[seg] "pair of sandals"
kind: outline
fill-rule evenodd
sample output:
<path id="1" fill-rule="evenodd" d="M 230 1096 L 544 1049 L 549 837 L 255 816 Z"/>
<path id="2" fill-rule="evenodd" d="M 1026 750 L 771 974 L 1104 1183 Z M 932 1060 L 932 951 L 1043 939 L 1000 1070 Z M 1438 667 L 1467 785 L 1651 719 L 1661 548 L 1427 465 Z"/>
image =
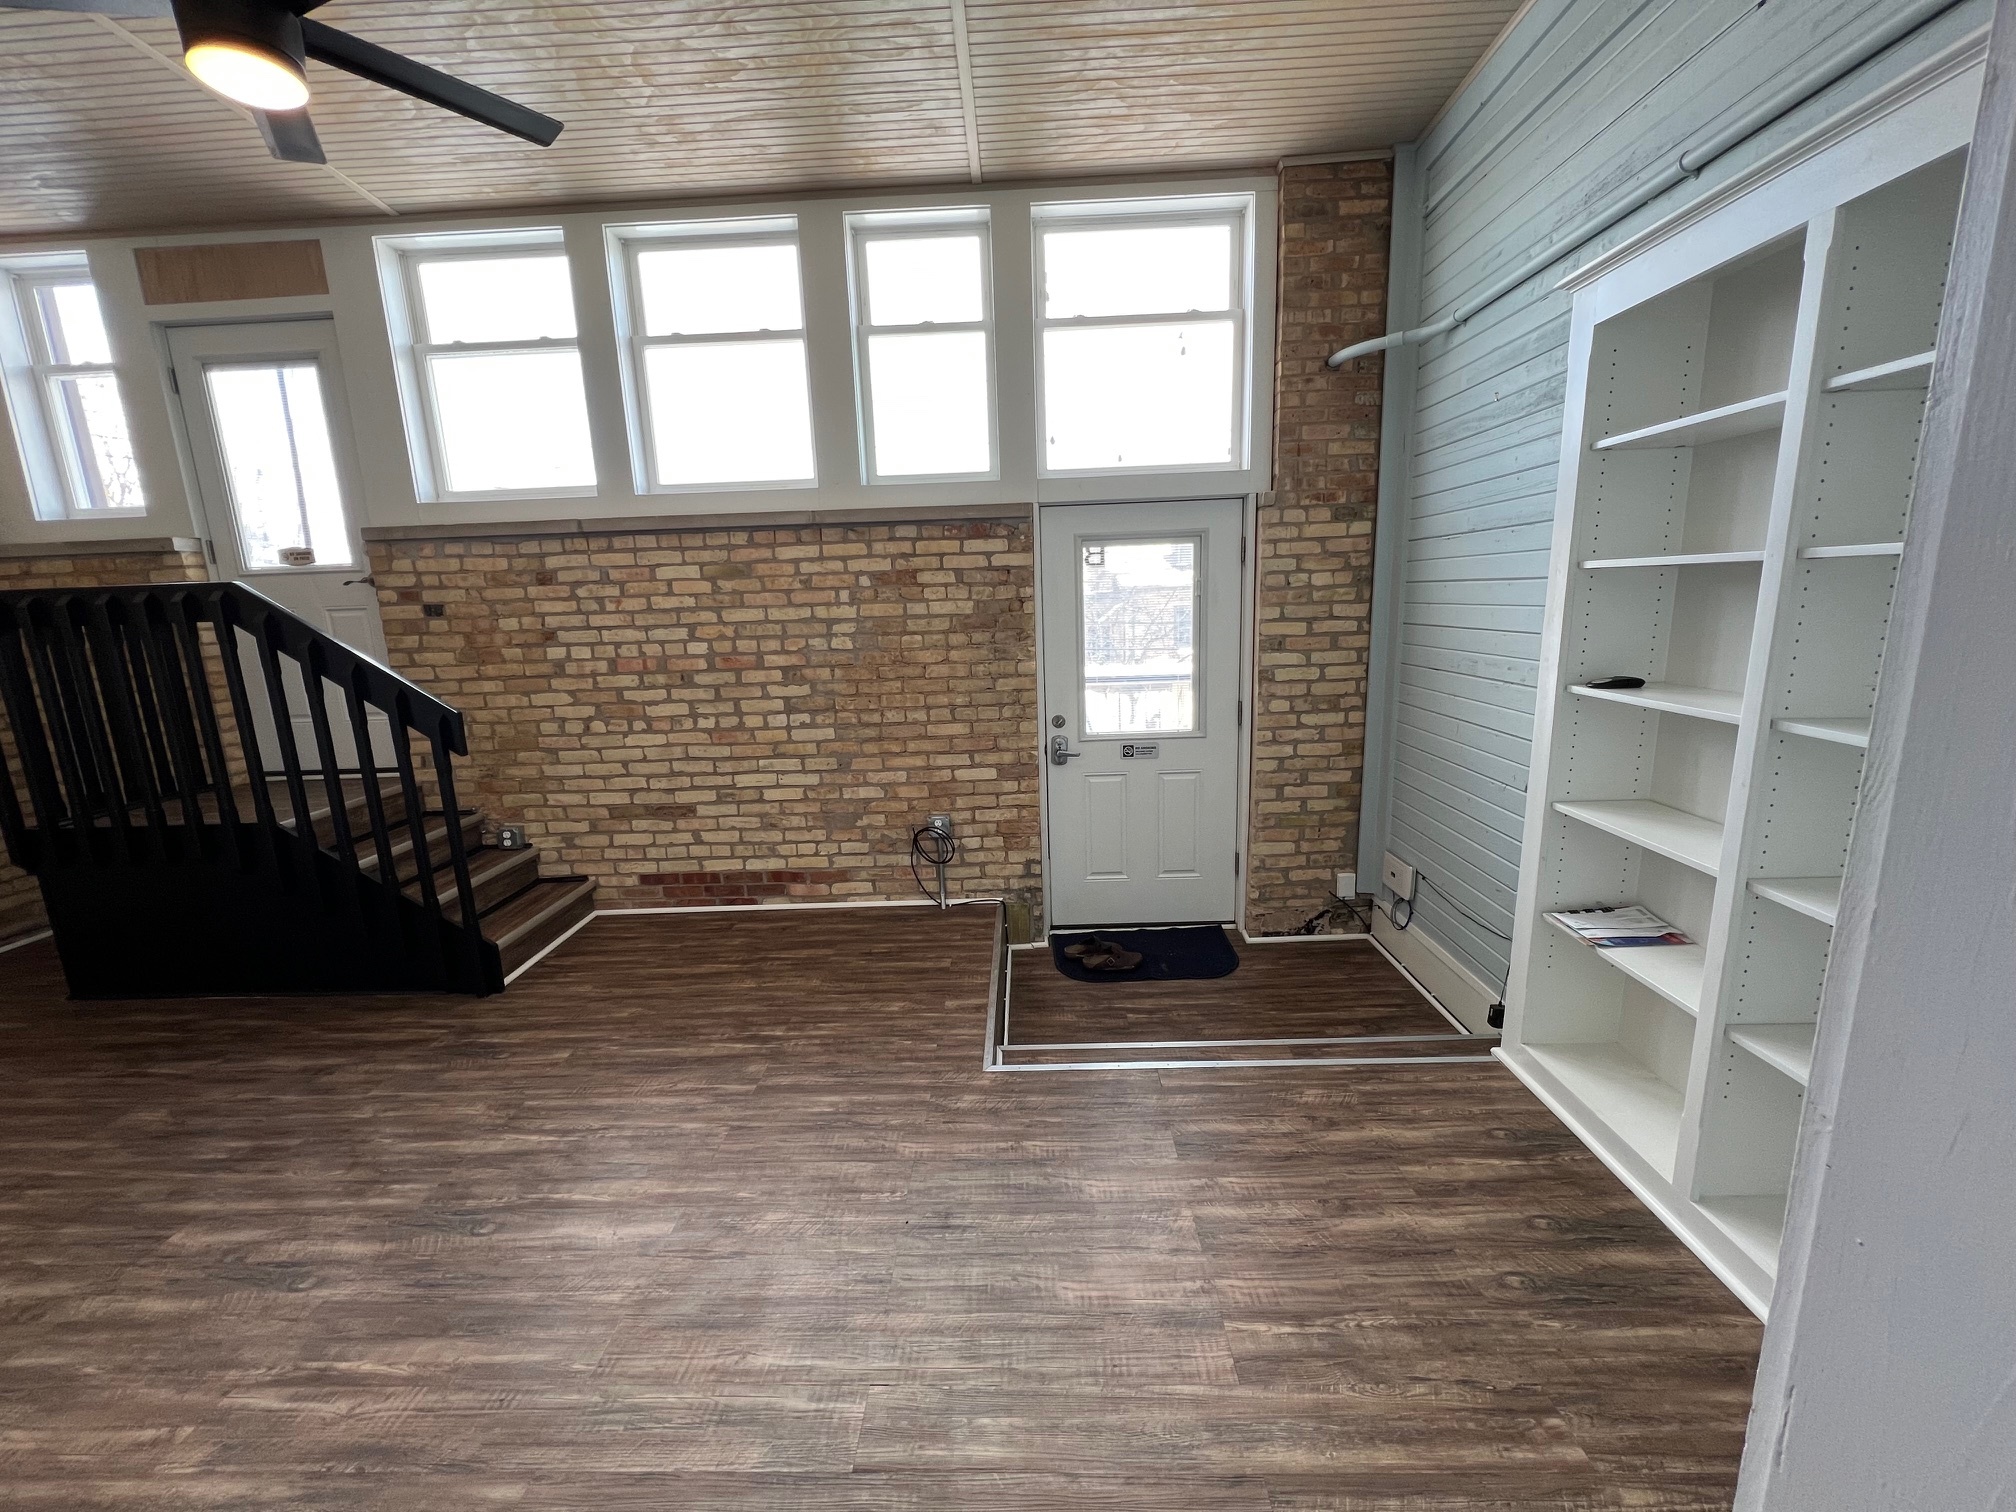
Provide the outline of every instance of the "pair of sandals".
<path id="1" fill-rule="evenodd" d="M 1077 961 L 1088 970 L 1116 972 L 1129 971 L 1139 966 L 1144 958 L 1142 953 L 1127 949 L 1118 942 L 1095 935 L 1065 948 L 1064 954 Z"/>

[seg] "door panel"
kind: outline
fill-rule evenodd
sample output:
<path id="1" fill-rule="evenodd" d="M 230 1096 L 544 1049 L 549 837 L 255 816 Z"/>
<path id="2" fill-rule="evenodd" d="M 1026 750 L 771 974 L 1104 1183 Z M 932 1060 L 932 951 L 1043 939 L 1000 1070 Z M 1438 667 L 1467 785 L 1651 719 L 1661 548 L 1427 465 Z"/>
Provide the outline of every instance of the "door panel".
<path id="1" fill-rule="evenodd" d="M 1158 875 L 1164 878 L 1195 878 L 1199 876 L 1200 792 L 1203 774 L 1197 772 L 1157 773 L 1159 799 L 1158 838 L 1161 863 Z"/>
<path id="2" fill-rule="evenodd" d="M 1239 763 L 1243 739 L 1240 665 L 1245 597 L 1240 547 L 1245 508 L 1239 500 L 1044 507 L 1042 512 L 1043 694 L 1049 911 L 1058 927 L 1231 920 L 1236 914 Z"/>
<path id="3" fill-rule="evenodd" d="M 382 623 L 358 526 L 356 473 L 332 321 L 314 318 L 172 328 L 168 344 L 205 527 L 222 578 L 246 582 L 352 648 L 382 662 L 387 658 Z M 316 741 L 298 677 L 290 668 L 287 692 L 294 740 L 304 759 L 312 760 Z M 327 691 L 339 762 L 356 763 L 340 693 Z M 269 762 L 279 754 L 269 711 L 262 709 L 261 745 Z M 254 658 L 247 661 L 248 688 L 263 692 L 263 677 Z M 374 741 L 389 754 L 389 739 Z"/>

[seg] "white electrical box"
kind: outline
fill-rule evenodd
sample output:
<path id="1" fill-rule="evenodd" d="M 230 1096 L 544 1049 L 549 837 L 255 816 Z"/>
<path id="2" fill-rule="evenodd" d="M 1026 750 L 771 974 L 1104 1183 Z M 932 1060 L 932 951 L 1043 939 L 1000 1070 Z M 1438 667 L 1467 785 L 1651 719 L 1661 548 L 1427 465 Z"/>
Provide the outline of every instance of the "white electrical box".
<path id="1" fill-rule="evenodd" d="M 1344 899 L 1353 899 L 1357 894 L 1357 874 L 1353 871 L 1340 871 L 1335 874 L 1334 896 Z"/>
<path id="2" fill-rule="evenodd" d="M 1388 852 L 1384 855 L 1382 878 L 1383 885 L 1398 899 L 1408 901 L 1413 899 L 1416 886 L 1416 869 Z"/>

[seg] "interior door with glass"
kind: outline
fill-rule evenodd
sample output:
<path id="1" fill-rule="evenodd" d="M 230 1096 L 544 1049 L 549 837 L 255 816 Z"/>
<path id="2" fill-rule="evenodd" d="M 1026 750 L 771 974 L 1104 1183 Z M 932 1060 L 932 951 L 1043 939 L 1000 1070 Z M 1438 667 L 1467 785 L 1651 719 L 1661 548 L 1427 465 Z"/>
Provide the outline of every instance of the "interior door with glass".
<path id="1" fill-rule="evenodd" d="M 1047 506 L 1042 509 L 1040 576 L 1043 624 L 1043 766 L 1046 776 L 1046 867 L 1049 917 L 1054 927 L 1231 921 L 1237 914 L 1239 769 L 1242 719 L 1240 653 L 1243 638 L 1242 501 Z"/>
<path id="2" fill-rule="evenodd" d="M 172 328 L 167 340 L 207 532 L 221 578 L 243 581 L 354 649 L 382 662 L 386 657 L 383 627 L 356 521 L 356 472 L 333 327 L 328 318 Z M 290 711 L 299 750 L 314 751 L 312 730 L 299 687 L 289 686 Z M 347 741 L 348 717 L 331 720 L 340 744 Z M 344 747 L 337 756 L 348 765 L 355 753 Z M 261 739 L 273 756 L 270 730 Z"/>

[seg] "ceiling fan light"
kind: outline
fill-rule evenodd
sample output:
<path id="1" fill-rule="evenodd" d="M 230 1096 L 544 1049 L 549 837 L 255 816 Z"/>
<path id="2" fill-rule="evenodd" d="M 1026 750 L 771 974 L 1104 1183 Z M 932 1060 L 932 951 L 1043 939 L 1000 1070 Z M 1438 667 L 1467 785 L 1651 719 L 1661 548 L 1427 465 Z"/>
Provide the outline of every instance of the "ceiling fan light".
<path id="1" fill-rule="evenodd" d="M 284 111 L 305 107 L 310 96 L 304 75 L 288 59 L 230 42 L 201 42 L 186 51 L 185 64 L 201 83 L 230 99 L 257 109 Z"/>
<path id="2" fill-rule="evenodd" d="M 175 0 L 174 11 L 183 45 L 185 66 L 206 86 L 239 103 L 263 110 L 284 111 L 302 108 L 309 100 L 300 18 L 277 0 Z"/>

